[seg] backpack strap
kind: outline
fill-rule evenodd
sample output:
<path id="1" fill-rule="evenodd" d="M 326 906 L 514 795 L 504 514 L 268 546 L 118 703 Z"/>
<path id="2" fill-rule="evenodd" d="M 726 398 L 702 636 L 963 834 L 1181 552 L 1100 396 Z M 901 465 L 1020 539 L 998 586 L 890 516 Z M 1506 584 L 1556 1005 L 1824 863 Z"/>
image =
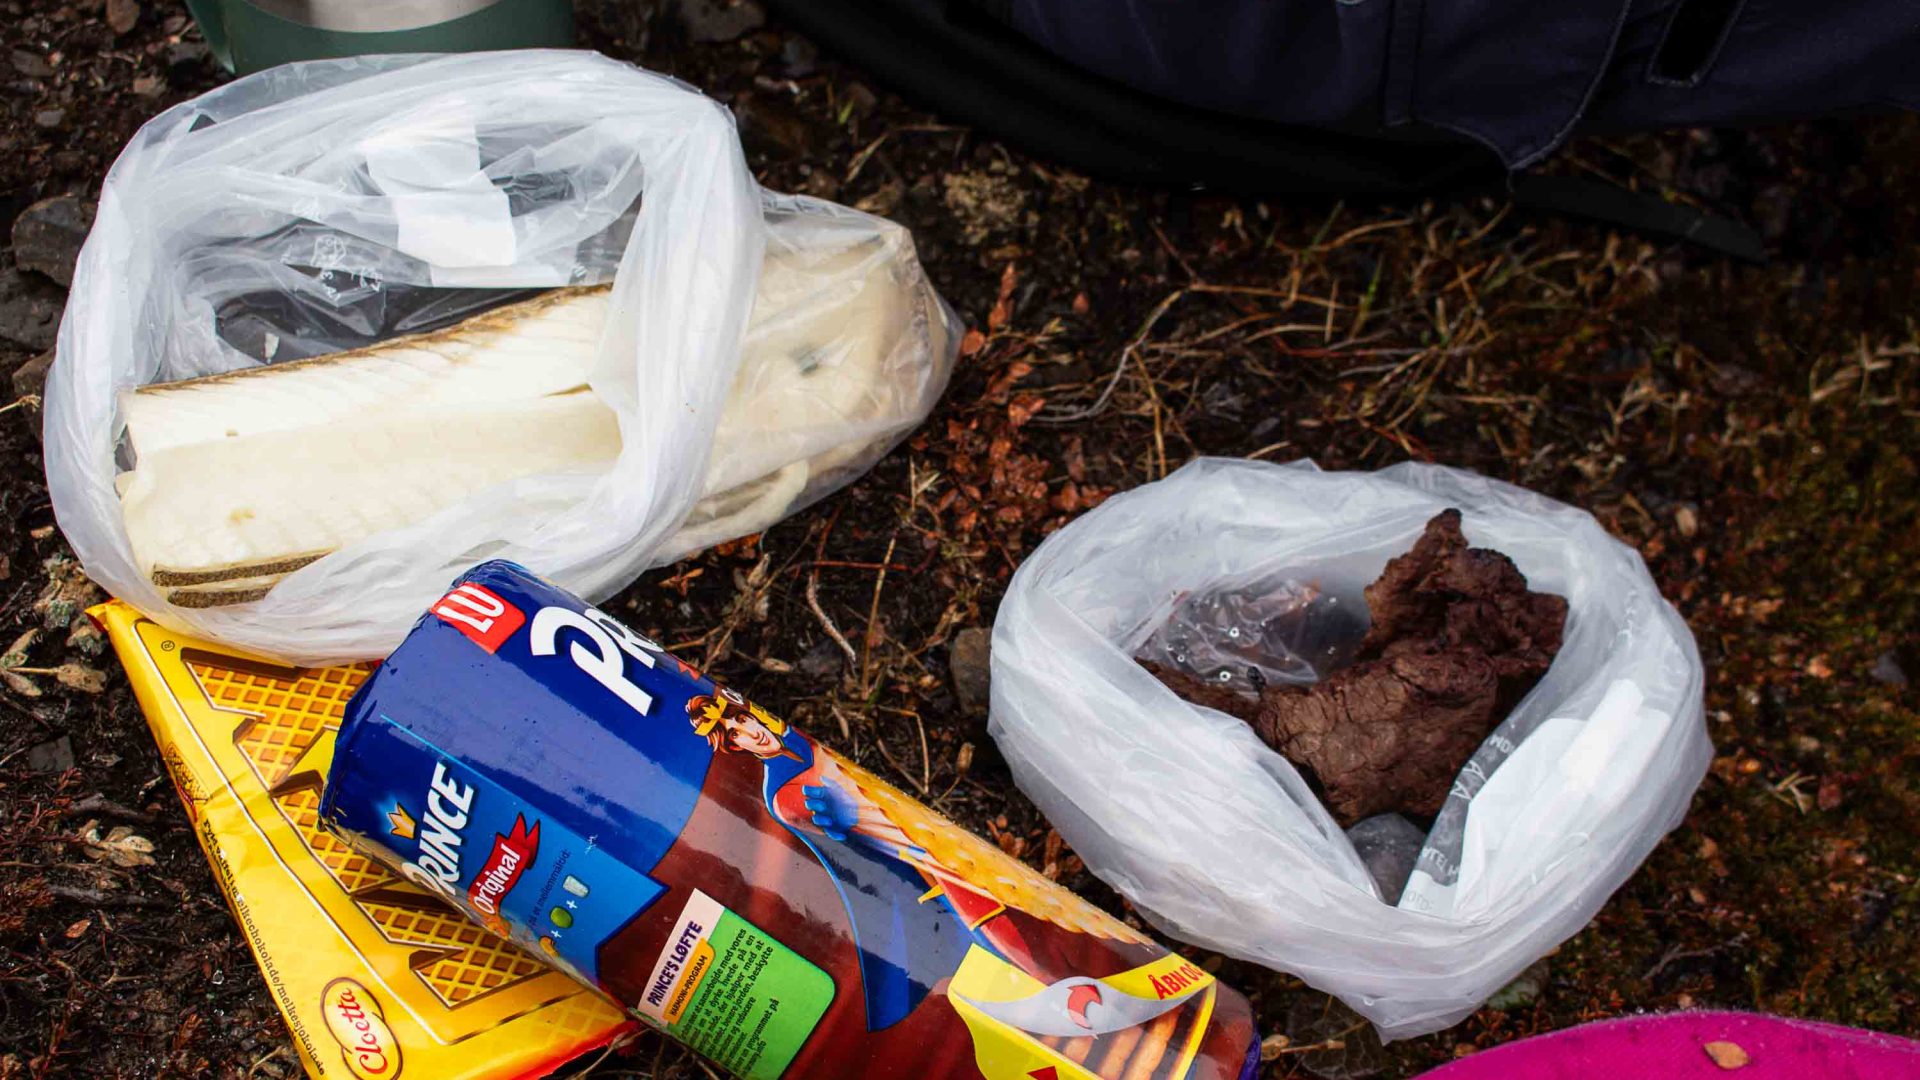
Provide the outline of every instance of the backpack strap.
<path id="1" fill-rule="evenodd" d="M 1762 238 L 1752 229 L 1731 219 L 1667 202 L 1659 197 L 1585 177 L 1556 176 L 1519 173 L 1510 179 L 1510 195 L 1519 206 L 1582 218 L 1683 241 L 1752 264 L 1765 264 L 1768 255 Z"/>

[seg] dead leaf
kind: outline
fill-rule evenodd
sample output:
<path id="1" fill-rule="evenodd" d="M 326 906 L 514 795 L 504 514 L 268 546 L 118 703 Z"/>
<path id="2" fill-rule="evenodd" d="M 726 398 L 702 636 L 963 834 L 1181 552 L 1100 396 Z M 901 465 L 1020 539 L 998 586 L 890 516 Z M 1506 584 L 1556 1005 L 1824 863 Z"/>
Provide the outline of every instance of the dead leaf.
<path id="1" fill-rule="evenodd" d="M 106 22 L 116 35 L 126 34 L 137 25 L 141 12 L 141 7 L 138 0 L 107 0 L 105 7 Z"/>
<path id="2" fill-rule="evenodd" d="M 771 556 L 763 555 L 752 567 L 744 572 L 736 568 L 733 574 L 733 582 L 736 594 L 733 604 L 735 609 L 744 612 L 756 622 L 766 622 L 770 615 L 770 597 L 768 587 L 771 577 Z"/>
<path id="3" fill-rule="evenodd" d="M 1826 679 L 1831 678 L 1834 672 L 1827 659 L 1824 655 L 1818 655 L 1808 661 L 1805 669 L 1808 674 L 1817 679 Z"/>
<path id="4" fill-rule="evenodd" d="M 997 298 L 988 318 L 988 328 L 990 332 L 996 333 L 1005 328 L 1011 320 L 1013 293 L 1018 281 L 1017 265 L 1009 262 L 1003 273 Z"/>
<path id="5" fill-rule="evenodd" d="M 55 679 L 67 687 L 89 694 L 99 694 L 105 690 L 107 682 L 105 673 L 97 669 L 76 661 L 70 661 L 50 670 Z"/>
<path id="6" fill-rule="evenodd" d="M 1291 1043 L 1289 1037 L 1283 1034 L 1272 1034 L 1262 1040 L 1260 1053 L 1263 1061 L 1271 1062 L 1278 1059 L 1283 1051 L 1289 1047 Z"/>
<path id="7" fill-rule="evenodd" d="M 26 749 L 25 764 L 31 772 L 59 774 L 66 773 L 76 767 L 70 735 L 62 735 L 40 743 Z"/>
<path id="8" fill-rule="evenodd" d="M 1077 482 L 1084 482 L 1086 478 L 1084 443 L 1079 435 L 1069 439 L 1062 456 L 1068 477 Z"/>
<path id="9" fill-rule="evenodd" d="M 0 658 L 0 668 L 10 669 L 24 665 L 27 660 L 27 652 L 38 637 L 40 632 L 38 629 L 29 629 L 18 637 Z"/>
<path id="10" fill-rule="evenodd" d="M 55 555 L 42 562 L 48 581 L 32 607 L 48 630 L 67 629 L 86 609 L 106 598 L 87 577 L 77 561 L 62 555 Z"/>
<path id="11" fill-rule="evenodd" d="M 984 395 L 987 400 L 994 401 L 1006 399 L 1015 384 L 1032 372 L 1033 368 L 1031 364 L 1025 361 L 1016 361 L 1007 365 L 989 384 Z"/>
<path id="12" fill-rule="evenodd" d="M 73 621 L 66 643 L 68 649 L 76 649 L 87 655 L 99 655 L 104 651 L 106 640 L 104 634 L 96 623 L 89 617 Z"/>
<path id="13" fill-rule="evenodd" d="M 1010 424 L 1017 429 L 1022 426 L 1045 407 L 1046 400 L 1038 394 L 1022 394 L 1015 397 L 1008 407 L 1008 416 Z"/>
<path id="14" fill-rule="evenodd" d="M 1016 859 L 1020 858 L 1026 848 L 1025 839 L 1007 830 L 998 820 L 990 825 L 990 831 L 997 845 L 1007 854 Z"/>
<path id="15" fill-rule="evenodd" d="M 663 589 L 675 591 L 679 596 L 687 597 L 691 583 L 705 573 L 705 568 L 693 567 L 681 573 L 660 581 L 660 585 Z"/>
<path id="16" fill-rule="evenodd" d="M 41 696 L 42 691 L 32 680 L 11 670 L 0 668 L 0 679 L 13 693 L 26 698 L 36 698 Z"/>
<path id="17" fill-rule="evenodd" d="M 1822 778 L 1817 788 L 1816 805 L 1821 811 L 1831 811 L 1836 809 L 1843 803 L 1843 793 L 1841 784 L 1837 776 L 1829 775 Z"/>
<path id="18" fill-rule="evenodd" d="M 70 940 L 80 938 L 91 926 L 91 918 L 83 918 L 70 925 L 64 932 L 64 936 Z"/>
<path id="19" fill-rule="evenodd" d="M 82 839 L 89 857 L 123 868 L 156 865 L 152 855 L 155 846 L 148 840 L 134 833 L 130 826 L 116 826 L 102 837 L 97 820 L 89 820 L 82 830 Z"/>
<path id="20" fill-rule="evenodd" d="M 1707 1043 L 1702 1047 L 1708 1057 L 1722 1070 L 1735 1070 L 1743 1068 L 1750 1063 L 1750 1056 L 1739 1044 L 1729 1041 L 1716 1041 Z"/>

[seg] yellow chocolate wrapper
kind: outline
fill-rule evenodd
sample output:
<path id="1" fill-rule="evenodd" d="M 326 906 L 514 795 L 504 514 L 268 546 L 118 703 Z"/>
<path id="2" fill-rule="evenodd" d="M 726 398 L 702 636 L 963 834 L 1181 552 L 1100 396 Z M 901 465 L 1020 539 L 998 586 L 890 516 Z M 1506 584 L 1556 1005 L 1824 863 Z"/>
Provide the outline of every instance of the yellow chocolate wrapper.
<path id="1" fill-rule="evenodd" d="M 513 1080 L 543 1076 L 629 1033 L 635 1025 L 604 999 L 481 928 L 320 829 L 316 813 L 344 705 L 374 665 L 303 669 L 274 664 L 175 633 L 116 600 L 88 611 L 107 633 L 125 669 L 202 846 L 288 1027 L 308 1076 L 386 1080 L 404 1075 L 429 1080 Z"/>

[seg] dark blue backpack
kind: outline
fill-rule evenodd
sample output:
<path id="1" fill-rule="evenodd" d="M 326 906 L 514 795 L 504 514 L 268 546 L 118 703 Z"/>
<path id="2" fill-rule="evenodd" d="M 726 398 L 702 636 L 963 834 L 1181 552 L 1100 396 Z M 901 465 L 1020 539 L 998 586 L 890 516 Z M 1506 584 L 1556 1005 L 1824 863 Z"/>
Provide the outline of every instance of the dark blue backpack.
<path id="1" fill-rule="evenodd" d="M 1265 193 L 1409 194 L 1508 180 L 1521 200 L 1674 234 L 1755 258 L 1759 241 L 1736 226 L 1588 182 L 1522 174 L 1575 134 L 1767 122 L 1862 108 L 1920 108 L 1920 0 L 1396 0 L 775 0 L 800 29 L 937 108 L 1044 156 L 1108 178 L 1173 186 Z"/>

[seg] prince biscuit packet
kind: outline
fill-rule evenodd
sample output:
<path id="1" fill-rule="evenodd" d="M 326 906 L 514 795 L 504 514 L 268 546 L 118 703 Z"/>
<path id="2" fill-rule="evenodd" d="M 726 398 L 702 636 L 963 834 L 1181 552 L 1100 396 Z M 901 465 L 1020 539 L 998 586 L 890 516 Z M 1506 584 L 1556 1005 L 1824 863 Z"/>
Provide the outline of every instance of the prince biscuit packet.
<path id="1" fill-rule="evenodd" d="M 320 814 L 325 825 L 492 930 L 605 993 L 632 1013 L 746 1080 L 1072 1080 L 1245 1080 L 1258 1068 L 1258 1045 L 1247 1001 L 1205 971 L 950 822 L 664 651 L 654 642 L 512 564 L 489 562 L 462 577 L 348 704 Z"/>
<path id="2" fill-rule="evenodd" d="M 267 663 L 167 630 L 116 600 L 88 612 L 109 633 L 198 836 L 311 1078 L 505 1080 L 541 1077 L 623 1035 L 635 1026 L 602 998 L 456 914 L 438 897 L 409 883 L 317 827 L 321 789 L 333 758 L 335 733 L 346 702 L 373 669 L 369 664 L 306 670 Z"/>

